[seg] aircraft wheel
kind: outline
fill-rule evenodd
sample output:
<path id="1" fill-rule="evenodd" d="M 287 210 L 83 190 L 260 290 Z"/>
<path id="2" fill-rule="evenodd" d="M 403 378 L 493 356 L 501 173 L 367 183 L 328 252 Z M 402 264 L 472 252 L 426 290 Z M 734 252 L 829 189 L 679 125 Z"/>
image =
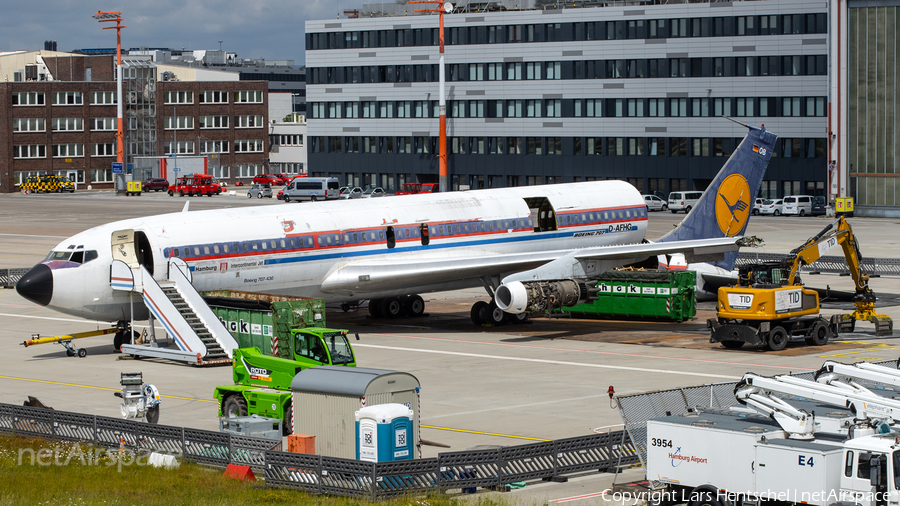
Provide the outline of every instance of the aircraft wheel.
<path id="1" fill-rule="evenodd" d="M 152 424 L 156 424 L 159 419 L 159 405 L 157 405 L 148 409 L 146 413 L 145 417 L 148 423 Z"/>
<path id="2" fill-rule="evenodd" d="M 391 318 L 396 318 L 403 314 L 403 305 L 399 297 L 389 297 L 382 300 L 381 307 L 381 312 L 384 317 Z"/>
<path id="3" fill-rule="evenodd" d="M 116 352 L 121 352 L 121 346 L 124 341 L 124 331 L 120 331 L 115 333 L 113 342 L 114 348 Z"/>
<path id="4" fill-rule="evenodd" d="M 503 310 L 498 307 L 493 300 L 489 305 L 487 311 L 487 322 L 494 326 L 500 326 L 506 322 L 506 314 Z"/>
<path id="5" fill-rule="evenodd" d="M 235 394 L 226 398 L 222 407 L 222 413 L 224 417 L 233 418 L 247 416 L 247 407 L 246 400 L 239 394 Z"/>
<path id="6" fill-rule="evenodd" d="M 424 312 L 425 305 L 424 301 L 421 296 L 415 294 L 408 297 L 404 305 L 406 314 L 412 317 L 421 316 Z"/>
<path id="7" fill-rule="evenodd" d="M 788 341 L 788 337 L 787 333 L 783 327 L 777 326 L 769 332 L 767 343 L 769 350 L 774 351 L 778 351 L 783 350 L 786 346 Z"/>
<path id="8" fill-rule="evenodd" d="M 347 302 L 343 302 L 340 307 L 343 312 L 349 312 L 350 310 L 350 304 Z"/>
<path id="9" fill-rule="evenodd" d="M 472 307 L 470 313 L 471 320 L 474 324 L 479 326 L 483 325 L 487 323 L 487 315 L 489 304 L 484 301 L 477 301 Z"/>
<path id="10" fill-rule="evenodd" d="M 529 315 L 523 312 L 518 314 L 506 313 L 506 318 L 509 323 L 514 324 L 523 324 L 529 322 Z"/>
<path id="11" fill-rule="evenodd" d="M 374 318 L 382 318 L 381 306 L 383 299 L 370 299 L 368 306 L 369 314 Z"/>
<path id="12" fill-rule="evenodd" d="M 83 358 L 86 357 L 87 353 L 85 349 L 83 348 L 82 348 L 78 350 L 77 354 L 79 358 Z"/>

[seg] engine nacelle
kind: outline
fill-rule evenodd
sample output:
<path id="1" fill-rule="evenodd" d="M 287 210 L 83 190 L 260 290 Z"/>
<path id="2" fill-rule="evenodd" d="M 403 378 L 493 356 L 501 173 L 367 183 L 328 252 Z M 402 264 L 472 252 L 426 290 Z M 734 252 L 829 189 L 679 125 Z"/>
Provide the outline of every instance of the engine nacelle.
<path id="1" fill-rule="evenodd" d="M 517 281 L 501 284 L 495 292 L 495 302 L 500 309 L 508 313 L 515 314 L 526 312 L 530 313 L 574 305 L 578 303 L 586 294 L 579 283 L 573 280 L 558 280 L 554 281 L 521 282 Z"/>

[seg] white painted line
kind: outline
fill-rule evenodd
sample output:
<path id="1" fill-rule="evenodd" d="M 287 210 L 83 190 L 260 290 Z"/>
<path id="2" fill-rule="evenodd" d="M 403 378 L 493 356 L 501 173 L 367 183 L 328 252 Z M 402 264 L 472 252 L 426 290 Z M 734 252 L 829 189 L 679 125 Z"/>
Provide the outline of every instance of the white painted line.
<path id="1" fill-rule="evenodd" d="M 539 363 L 558 365 L 623 370 L 653 373 L 677 375 L 694 376 L 732 380 L 739 380 L 740 376 L 723 375 L 706 373 L 680 371 L 621 366 L 552 360 L 490 355 L 444 351 L 375 345 L 367 344 L 354 344 L 353 347 L 364 347 L 400 351 L 437 354 L 478 358 Z"/>
<path id="2" fill-rule="evenodd" d="M 26 315 L 12 314 L 0 313 L 0 316 L 22 318 L 39 319 L 57 321 L 73 322 L 86 324 L 109 325 L 113 325 L 117 322 L 105 322 L 93 321 L 82 319 L 63 318 L 59 318 L 40 316 L 32 316 Z"/>
<path id="3" fill-rule="evenodd" d="M 594 493 L 564 498 L 549 500 L 548 503 L 562 503 L 574 501 L 584 499 L 597 497 L 606 495 L 609 491 L 609 489 L 600 492 Z"/>

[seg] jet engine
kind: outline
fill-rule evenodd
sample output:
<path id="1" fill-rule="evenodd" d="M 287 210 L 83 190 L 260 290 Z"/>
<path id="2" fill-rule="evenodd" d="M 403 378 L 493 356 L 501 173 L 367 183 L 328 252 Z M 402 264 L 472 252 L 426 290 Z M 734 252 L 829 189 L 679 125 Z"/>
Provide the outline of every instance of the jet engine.
<path id="1" fill-rule="evenodd" d="M 495 292 L 495 300 L 497 307 L 508 313 L 514 314 L 538 312 L 577 304 L 581 300 L 587 298 L 588 292 L 584 284 L 571 280 L 555 280 L 553 281 L 536 281 L 526 282 L 514 281 L 500 285 Z"/>

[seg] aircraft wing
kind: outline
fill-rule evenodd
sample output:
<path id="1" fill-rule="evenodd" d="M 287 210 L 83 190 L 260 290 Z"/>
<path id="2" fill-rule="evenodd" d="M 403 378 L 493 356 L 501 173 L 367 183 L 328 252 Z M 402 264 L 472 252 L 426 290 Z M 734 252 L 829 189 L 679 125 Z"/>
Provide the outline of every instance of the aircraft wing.
<path id="1" fill-rule="evenodd" d="M 690 261 L 699 262 L 721 258 L 724 253 L 737 250 L 740 237 L 592 247 L 579 249 L 468 257 L 432 259 L 427 260 L 411 258 L 349 261 L 336 267 L 322 282 L 321 290 L 326 293 L 350 295 L 372 291 L 385 291 L 485 277 L 492 277 L 502 281 L 548 279 L 586 279 L 616 267 L 637 262 L 656 255 L 682 252 Z"/>

